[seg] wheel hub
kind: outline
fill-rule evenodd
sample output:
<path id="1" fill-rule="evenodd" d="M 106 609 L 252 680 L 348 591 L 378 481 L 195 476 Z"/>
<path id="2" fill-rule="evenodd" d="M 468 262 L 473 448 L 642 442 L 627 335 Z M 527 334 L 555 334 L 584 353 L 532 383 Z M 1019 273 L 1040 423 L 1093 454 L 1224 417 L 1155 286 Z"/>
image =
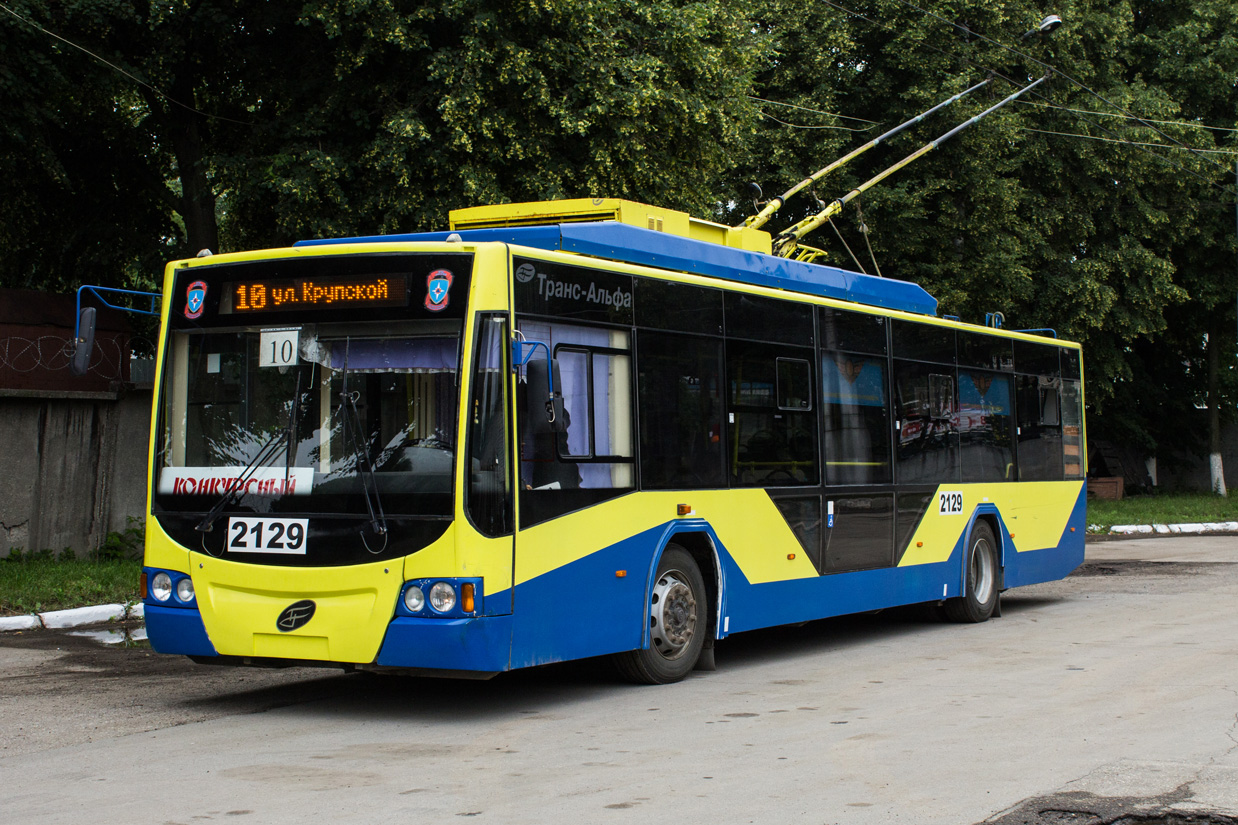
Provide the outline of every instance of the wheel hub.
<path id="1" fill-rule="evenodd" d="M 655 585 L 651 600 L 650 624 L 653 648 L 666 658 L 673 659 L 681 655 L 689 645 L 695 633 L 696 621 L 696 599 L 691 589 L 680 577 L 681 573 L 671 570 L 660 577 Z"/>

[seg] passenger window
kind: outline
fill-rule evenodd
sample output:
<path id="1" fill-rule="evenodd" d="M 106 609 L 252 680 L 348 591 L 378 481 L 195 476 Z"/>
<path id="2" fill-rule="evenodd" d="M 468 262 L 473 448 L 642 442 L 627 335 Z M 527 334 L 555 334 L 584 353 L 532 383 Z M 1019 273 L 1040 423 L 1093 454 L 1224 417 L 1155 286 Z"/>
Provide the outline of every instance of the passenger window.
<path id="1" fill-rule="evenodd" d="M 1017 460 L 1020 480 L 1029 481 L 1061 480 L 1064 473 L 1061 419 L 1059 409 L 1059 390 L 1061 379 L 1045 375 L 1018 375 L 1017 379 L 1016 396 L 1018 437 Z"/>
<path id="2" fill-rule="evenodd" d="M 778 356 L 786 349 L 770 345 L 729 342 L 727 349 L 729 394 L 731 479 L 735 484 L 758 486 L 813 485 L 818 483 L 817 421 L 811 410 L 811 376 L 805 359 Z M 785 378 L 782 372 L 784 361 L 787 365 Z"/>
<path id="3" fill-rule="evenodd" d="M 1014 480 L 1013 423 L 1010 377 L 1001 374 L 977 370 L 959 370 L 959 425 L 963 482 Z"/>
<path id="4" fill-rule="evenodd" d="M 890 422 L 887 404 L 887 368 L 885 359 L 842 353 L 823 353 L 822 360 L 826 481 L 833 485 L 887 483 L 891 481 L 890 448 Z"/>
<path id="5" fill-rule="evenodd" d="M 1083 416 L 1081 383 L 1076 380 L 1063 380 L 1061 398 L 1062 434 L 1064 466 L 1064 474 L 1067 479 L 1079 479 L 1084 477 L 1082 449 L 1083 439 Z"/>
<path id="6" fill-rule="evenodd" d="M 940 366 L 910 362 L 895 361 L 897 415 L 899 420 L 897 432 L 897 482 L 902 483 L 939 483 L 959 480 L 959 437 L 954 409 L 953 377 L 943 373 Z"/>
<path id="7" fill-rule="evenodd" d="M 777 363 L 777 378 L 778 406 L 780 410 L 797 411 L 807 411 L 812 409 L 811 392 L 811 374 L 809 361 L 801 359 L 778 358 Z"/>
<path id="8" fill-rule="evenodd" d="M 717 339 L 641 331 L 638 336 L 641 438 L 640 460 L 641 486 L 647 489 L 722 487 L 726 485 L 723 454 L 722 346 Z"/>

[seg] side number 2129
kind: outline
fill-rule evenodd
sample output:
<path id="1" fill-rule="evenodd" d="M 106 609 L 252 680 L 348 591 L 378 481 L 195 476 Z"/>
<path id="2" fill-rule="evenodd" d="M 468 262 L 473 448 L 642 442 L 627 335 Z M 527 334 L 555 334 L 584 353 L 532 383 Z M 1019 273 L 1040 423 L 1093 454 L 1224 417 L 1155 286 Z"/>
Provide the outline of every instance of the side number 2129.
<path id="1" fill-rule="evenodd" d="M 963 514 L 963 494 L 960 492 L 939 492 L 939 514 L 944 515 Z"/>

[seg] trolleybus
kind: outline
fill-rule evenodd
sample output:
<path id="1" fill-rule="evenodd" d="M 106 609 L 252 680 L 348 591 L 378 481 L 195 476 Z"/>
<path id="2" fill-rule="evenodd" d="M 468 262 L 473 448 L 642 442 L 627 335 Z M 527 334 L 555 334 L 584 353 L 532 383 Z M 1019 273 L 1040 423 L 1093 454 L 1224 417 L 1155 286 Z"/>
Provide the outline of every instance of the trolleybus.
<path id="1" fill-rule="evenodd" d="M 153 649 L 208 663 L 266 666 L 311 665 L 477 678 L 551 662 L 607 655 L 635 682 L 666 683 L 712 665 L 714 642 L 738 632 L 914 603 L 938 603 L 952 620 L 980 623 L 998 612 L 1002 590 L 1064 577 L 1084 560 L 1085 468 L 1081 348 L 1052 337 L 973 325 L 937 315 L 937 302 L 919 286 L 771 254 L 771 235 L 751 227 L 731 228 L 629 201 L 588 199 L 457 209 L 446 232 L 303 242 L 288 248 L 201 257 L 169 263 L 164 280 L 143 587 L 146 626 Z"/>

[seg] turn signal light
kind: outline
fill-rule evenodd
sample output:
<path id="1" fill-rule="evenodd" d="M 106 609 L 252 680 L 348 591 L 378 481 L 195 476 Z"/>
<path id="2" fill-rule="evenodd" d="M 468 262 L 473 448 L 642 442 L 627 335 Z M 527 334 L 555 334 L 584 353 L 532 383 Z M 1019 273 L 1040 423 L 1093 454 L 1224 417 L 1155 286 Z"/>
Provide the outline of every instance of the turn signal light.
<path id="1" fill-rule="evenodd" d="M 694 510 L 690 504 L 677 504 L 677 515 L 683 516 L 694 515 Z"/>
<path id="2" fill-rule="evenodd" d="M 474 596 L 474 585 L 471 583 L 465 583 L 461 585 L 461 607 L 464 612 L 469 613 L 473 612 L 475 607 Z"/>

